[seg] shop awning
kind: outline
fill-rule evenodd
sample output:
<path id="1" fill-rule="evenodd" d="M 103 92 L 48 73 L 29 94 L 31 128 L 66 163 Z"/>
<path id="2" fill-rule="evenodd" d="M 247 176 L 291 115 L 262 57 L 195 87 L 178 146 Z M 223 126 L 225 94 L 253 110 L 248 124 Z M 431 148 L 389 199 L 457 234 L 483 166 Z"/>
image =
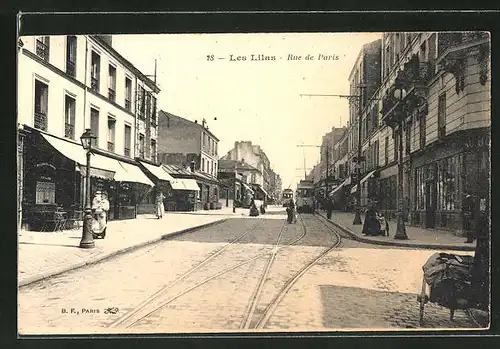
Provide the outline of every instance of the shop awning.
<path id="1" fill-rule="evenodd" d="M 174 190 L 184 190 L 195 191 L 199 191 L 200 189 L 196 181 L 193 179 L 176 178 L 173 182 L 169 182 Z"/>
<path id="2" fill-rule="evenodd" d="M 243 183 L 241 184 L 252 194 L 254 194 L 253 188 L 252 190 L 247 184 Z"/>
<path id="3" fill-rule="evenodd" d="M 157 166 L 142 162 L 140 162 L 144 167 L 154 175 L 157 179 L 172 182 L 176 180 L 169 174 L 164 170 L 162 166 Z"/>
<path id="4" fill-rule="evenodd" d="M 347 179 L 338 186 L 332 190 L 329 194 L 329 196 L 332 196 L 345 185 L 349 185 L 351 181 L 351 177 L 349 176 Z"/>
<path id="5" fill-rule="evenodd" d="M 367 179 L 371 177 L 376 171 L 376 170 L 369 172 L 366 176 L 361 179 L 360 184 L 364 183 Z M 357 190 L 357 184 L 355 185 L 351 188 L 351 194 L 356 192 Z"/>
<path id="6" fill-rule="evenodd" d="M 142 171 L 139 166 L 121 161 L 117 161 L 120 167 L 118 167 L 114 177 L 115 181 L 120 181 L 135 182 L 149 185 L 150 186 L 154 186 L 154 184 Z"/>
<path id="7" fill-rule="evenodd" d="M 71 142 L 67 141 L 48 135 L 42 133 L 43 138 L 53 147 L 60 153 L 64 156 L 74 161 L 80 165 L 86 166 L 86 152 L 81 145 Z M 92 154 L 91 159 L 91 169 L 93 168 L 105 170 L 115 172 L 118 164 L 117 160 L 113 159 L 97 154 Z"/>

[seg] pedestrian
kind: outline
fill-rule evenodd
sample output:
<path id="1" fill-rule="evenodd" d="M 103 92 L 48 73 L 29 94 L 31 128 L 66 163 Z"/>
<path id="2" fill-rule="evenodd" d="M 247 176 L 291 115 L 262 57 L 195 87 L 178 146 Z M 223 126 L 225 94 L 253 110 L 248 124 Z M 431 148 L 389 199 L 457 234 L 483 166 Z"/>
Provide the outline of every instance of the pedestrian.
<path id="1" fill-rule="evenodd" d="M 333 208 L 333 203 L 331 199 L 329 198 L 328 198 L 326 203 L 327 215 L 327 219 L 331 219 Z"/>
<path id="2" fill-rule="evenodd" d="M 376 205 L 374 201 L 370 201 L 368 208 L 365 213 L 365 217 L 362 230 L 362 235 L 376 236 L 384 234 L 385 236 L 386 229 L 382 230 L 381 221 L 377 215 L 376 209 Z"/>
<path id="3" fill-rule="evenodd" d="M 157 219 L 159 219 L 163 218 L 164 208 L 164 198 L 165 198 L 164 194 L 160 191 L 159 190 L 156 196 L 156 211 Z"/>
<path id="4" fill-rule="evenodd" d="M 463 229 L 466 234 L 466 239 L 465 243 L 472 243 L 474 240 L 474 235 L 475 205 L 474 198 L 470 193 L 466 193 L 462 203 L 463 225 Z"/>
<path id="5" fill-rule="evenodd" d="M 91 208 L 93 212 L 94 218 L 92 226 L 92 231 L 93 235 L 97 238 L 104 238 L 106 234 L 107 222 L 107 211 L 109 211 L 109 202 L 107 199 L 107 193 L 104 193 L 99 190 L 98 192 L 97 190 L 93 199 Z"/>

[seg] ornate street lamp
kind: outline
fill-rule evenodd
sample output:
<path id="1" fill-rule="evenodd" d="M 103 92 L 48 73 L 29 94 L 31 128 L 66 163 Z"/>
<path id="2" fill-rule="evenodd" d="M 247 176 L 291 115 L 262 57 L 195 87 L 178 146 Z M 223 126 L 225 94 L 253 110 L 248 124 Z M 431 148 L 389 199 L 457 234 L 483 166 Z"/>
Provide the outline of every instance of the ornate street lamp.
<path id="1" fill-rule="evenodd" d="M 79 247 L 82 248 L 93 248 L 95 246 L 91 229 L 93 219 L 90 204 L 90 159 L 92 148 L 92 141 L 98 138 L 93 134 L 92 135 L 91 129 L 86 129 L 80 138 L 83 148 L 87 151 L 86 156 L 86 181 L 85 212 L 83 226 L 82 238 Z"/>
<path id="2" fill-rule="evenodd" d="M 408 239 L 404 222 L 403 211 L 403 163 L 402 159 L 403 155 L 403 127 L 404 115 L 400 115 L 397 123 L 399 126 L 399 131 L 397 137 L 399 138 L 398 145 L 398 182 L 397 199 L 398 203 L 397 222 L 397 228 L 393 239 L 400 239 L 404 240 Z M 396 88 L 394 92 L 394 96 L 397 101 L 402 102 L 405 98 L 407 94 L 406 90 L 402 88 Z M 397 125 L 395 123 L 394 127 Z"/>

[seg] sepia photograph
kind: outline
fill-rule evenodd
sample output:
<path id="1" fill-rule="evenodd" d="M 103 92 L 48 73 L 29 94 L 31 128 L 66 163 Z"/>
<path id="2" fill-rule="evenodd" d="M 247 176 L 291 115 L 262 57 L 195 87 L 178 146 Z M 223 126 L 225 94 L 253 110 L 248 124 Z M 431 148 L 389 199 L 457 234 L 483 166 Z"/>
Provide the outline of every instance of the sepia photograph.
<path id="1" fill-rule="evenodd" d="M 31 35 L 17 37 L 17 115 L 18 335 L 48 335 L 330 332 L 354 332 L 482 330 L 490 328 L 491 51 L 490 32 L 392 31 L 388 32 L 358 32 L 103 34 Z"/>

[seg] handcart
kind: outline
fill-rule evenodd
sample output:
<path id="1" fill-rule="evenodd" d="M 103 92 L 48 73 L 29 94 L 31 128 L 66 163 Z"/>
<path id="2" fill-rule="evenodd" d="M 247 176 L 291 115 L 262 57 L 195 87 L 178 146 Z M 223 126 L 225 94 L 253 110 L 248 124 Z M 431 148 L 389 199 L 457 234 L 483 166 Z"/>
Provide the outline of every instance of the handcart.
<path id="1" fill-rule="evenodd" d="M 420 303 L 420 325 L 423 326 L 423 320 L 425 304 L 429 302 L 436 303 L 449 309 L 450 311 L 450 320 L 453 321 L 454 313 L 456 309 L 466 309 L 471 307 L 474 298 L 471 283 L 474 257 L 466 255 L 458 255 L 443 253 L 436 253 L 429 258 L 427 262 L 423 265 L 423 276 L 421 292 L 417 297 L 417 301 Z"/>

